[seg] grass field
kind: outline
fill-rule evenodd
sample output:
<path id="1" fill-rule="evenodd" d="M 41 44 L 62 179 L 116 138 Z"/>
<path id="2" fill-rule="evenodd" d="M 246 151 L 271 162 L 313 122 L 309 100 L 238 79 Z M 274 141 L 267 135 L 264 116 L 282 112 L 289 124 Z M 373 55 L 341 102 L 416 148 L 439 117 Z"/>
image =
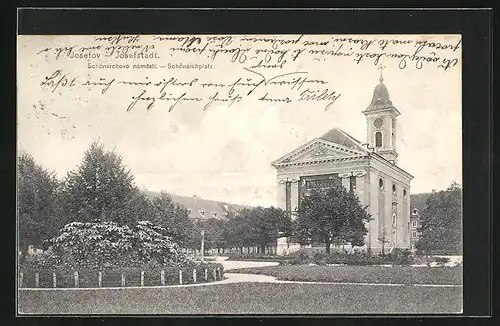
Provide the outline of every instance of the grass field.
<path id="1" fill-rule="evenodd" d="M 235 269 L 229 272 L 233 273 L 256 274 L 273 276 L 280 280 L 303 281 L 333 282 L 374 283 L 419 284 L 445 284 L 462 285 L 462 267 L 446 267 L 442 268 L 399 266 L 395 267 L 365 266 L 322 266 L 292 265 L 280 265 L 276 266 Z"/>
<path id="2" fill-rule="evenodd" d="M 408 314 L 459 313 L 462 306 L 462 287 L 454 287 L 380 286 L 376 285 L 292 284 L 248 283 L 234 283 L 194 287 L 172 288 L 77 290 L 46 290 L 42 291 L 30 290 L 19 291 L 18 313 L 37 314 L 246 314 L 378 314 L 387 313 Z"/>

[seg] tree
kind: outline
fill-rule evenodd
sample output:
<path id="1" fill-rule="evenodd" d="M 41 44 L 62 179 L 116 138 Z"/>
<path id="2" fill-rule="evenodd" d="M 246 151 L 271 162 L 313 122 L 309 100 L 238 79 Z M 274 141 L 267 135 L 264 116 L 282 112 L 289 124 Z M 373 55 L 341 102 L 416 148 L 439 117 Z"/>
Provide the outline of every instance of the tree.
<path id="1" fill-rule="evenodd" d="M 222 237 L 227 246 L 230 247 L 240 248 L 240 252 L 241 254 L 241 249 L 243 245 L 242 235 L 243 229 L 243 222 L 244 222 L 243 218 L 239 215 L 234 214 L 234 215 L 227 219 L 224 225 L 222 233 Z"/>
<path id="2" fill-rule="evenodd" d="M 389 243 L 390 241 L 389 237 L 385 228 L 383 228 L 377 239 L 381 244 L 381 251 L 382 255 L 385 256 L 385 244 Z"/>
<path id="3" fill-rule="evenodd" d="M 167 230 L 167 234 L 172 237 L 174 241 L 183 247 L 191 247 L 197 242 L 192 238 L 196 236 L 193 231 L 195 228 L 194 222 L 189 217 L 188 209 L 180 204 L 173 202 L 172 198 L 167 193 L 163 192 L 158 196 L 153 199 L 152 204 L 155 214 L 154 223 L 165 228 Z"/>
<path id="4" fill-rule="evenodd" d="M 421 221 L 421 227 L 420 228 L 421 236 L 419 240 L 416 244 L 417 249 L 425 252 L 429 252 L 433 250 L 442 250 L 457 253 L 461 253 L 462 249 L 462 189 L 458 183 L 453 182 L 447 190 L 432 193 L 427 200 L 426 207 L 422 212 L 420 217 Z"/>
<path id="5" fill-rule="evenodd" d="M 325 244 L 326 252 L 330 254 L 330 246 L 333 241 L 340 241 L 343 243 L 349 243 L 353 246 L 363 244 L 363 238 L 367 231 L 365 223 L 369 221 L 370 217 L 365 208 L 361 206 L 359 199 L 354 192 L 348 191 L 343 187 L 334 187 L 326 190 L 317 190 L 313 191 L 302 199 L 295 228 L 295 238 L 302 244 L 307 244 L 313 242 L 321 242 Z"/>
<path id="6" fill-rule="evenodd" d="M 205 233 L 205 249 L 218 249 L 219 251 L 226 246 L 223 236 L 224 227 L 225 221 L 220 219 L 211 218 L 201 222 L 201 226 Z"/>
<path id="7" fill-rule="evenodd" d="M 265 253 L 265 248 L 271 244 L 274 244 L 280 236 L 280 234 L 284 235 L 288 235 L 290 233 L 291 225 L 291 220 L 289 215 L 282 209 L 270 206 L 263 209 L 259 212 L 257 224 L 257 240 L 260 247 L 261 253 Z"/>
<path id="8" fill-rule="evenodd" d="M 49 172 L 41 166 L 37 164 L 32 156 L 26 153 L 21 153 L 18 158 L 17 167 L 18 185 L 17 194 L 18 208 L 19 242 L 20 250 L 24 252 L 29 245 L 42 245 L 44 240 L 50 238 L 56 234 L 59 228 L 63 226 L 66 222 L 60 213 L 58 204 L 59 184 L 54 172 Z"/>
<path id="9" fill-rule="evenodd" d="M 121 157 L 114 152 L 105 151 L 103 145 L 94 140 L 84 155 L 82 164 L 68 174 L 64 181 L 62 196 L 65 214 L 73 221 L 89 222 L 97 220 L 102 221 L 112 221 L 121 224 L 134 223 L 137 217 L 133 209 L 135 201 L 138 200 L 138 190 L 135 186 L 133 176 L 123 163 Z"/>

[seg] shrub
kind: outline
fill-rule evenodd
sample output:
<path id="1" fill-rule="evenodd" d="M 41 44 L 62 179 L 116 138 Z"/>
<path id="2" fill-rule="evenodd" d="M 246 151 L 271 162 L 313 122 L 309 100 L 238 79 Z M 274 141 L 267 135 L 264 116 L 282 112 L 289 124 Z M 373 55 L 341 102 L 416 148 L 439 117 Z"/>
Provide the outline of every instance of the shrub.
<path id="1" fill-rule="evenodd" d="M 404 265 L 409 265 L 413 263 L 413 257 L 410 251 L 406 250 L 395 250 L 391 253 L 384 256 L 380 255 L 376 256 L 363 252 L 355 252 L 351 253 L 343 252 L 334 252 L 327 254 L 324 252 L 315 252 L 314 254 L 310 255 L 304 252 L 300 253 L 291 263 L 296 265 L 313 263 L 319 265 L 333 264 L 354 265 L 379 265 L 383 264 Z"/>
<path id="2" fill-rule="evenodd" d="M 435 257 L 434 260 L 434 262 L 436 262 L 438 266 L 446 266 L 444 265 L 450 261 L 450 259 L 446 257 L 445 257 Z"/>
<path id="3" fill-rule="evenodd" d="M 229 256 L 229 260 L 239 260 L 252 261 L 252 260 L 259 261 L 263 261 L 261 260 L 268 261 L 273 261 L 282 260 L 286 257 L 277 255 L 259 254 L 254 253 L 250 254 L 236 254 L 232 253 L 227 255 L 228 258 Z"/>
<path id="4" fill-rule="evenodd" d="M 311 262 L 310 258 L 306 253 L 302 252 L 296 257 L 294 258 L 289 262 L 293 265 L 298 265 L 307 264 Z"/>
<path id="5" fill-rule="evenodd" d="M 389 262 L 395 265 L 409 265 L 413 264 L 414 260 L 414 257 L 409 250 L 405 249 L 404 250 L 400 249 L 394 249 L 392 252 L 387 255 L 388 262 Z"/>

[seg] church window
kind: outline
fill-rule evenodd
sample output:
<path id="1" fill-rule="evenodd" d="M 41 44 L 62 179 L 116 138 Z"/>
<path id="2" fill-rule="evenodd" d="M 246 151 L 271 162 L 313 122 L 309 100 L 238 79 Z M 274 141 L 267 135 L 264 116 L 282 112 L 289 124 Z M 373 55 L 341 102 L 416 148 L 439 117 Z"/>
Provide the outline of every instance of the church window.
<path id="1" fill-rule="evenodd" d="M 417 232 L 413 231 L 411 234 L 412 239 L 413 238 L 416 238 L 417 236 Z"/>
<path id="2" fill-rule="evenodd" d="M 407 192 L 405 188 L 403 191 L 403 196 L 405 200 L 407 197 Z"/>
<path id="3" fill-rule="evenodd" d="M 380 190 L 383 190 L 383 180 L 381 179 L 379 179 L 379 186 Z"/>
<path id="4" fill-rule="evenodd" d="M 413 209 L 413 215 L 415 215 L 419 212 L 418 211 L 415 207 L 415 209 Z"/>
<path id="5" fill-rule="evenodd" d="M 392 219 L 392 224 L 395 225 L 396 225 L 396 214 L 393 214 Z"/>
<path id="6" fill-rule="evenodd" d="M 412 227 L 417 227 L 417 221 L 412 221 Z"/>
<path id="7" fill-rule="evenodd" d="M 378 147 L 382 147 L 382 133 L 380 132 L 376 132 L 375 135 L 375 146 Z"/>
<path id="8" fill-rule="evenodd" d="M 392 188 L 393 196 L 396 196 L 396 185 L 394 184 L 393 183 Z"/>

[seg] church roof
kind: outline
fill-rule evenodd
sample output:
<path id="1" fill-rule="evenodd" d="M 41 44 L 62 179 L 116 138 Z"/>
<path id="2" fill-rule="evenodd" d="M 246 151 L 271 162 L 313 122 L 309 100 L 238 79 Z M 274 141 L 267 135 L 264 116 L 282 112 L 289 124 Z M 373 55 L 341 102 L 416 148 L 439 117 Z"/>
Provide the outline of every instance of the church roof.
<path id="1" fill-rule="evenodd" d="M 311 155 L 314 157 L 309 157 L 306 159 L 315 158 L 311 161 L 324 160 L 329 160 L 329 161 L 353 159 L 364 157 L 369 151 L 357 140 L 339 128 L 334 128 L 321 136 L 314 139 L 299 147 L 278 159 L 271 164 L 274 166 L 285 163 L 285 164 L 289 164 L 298 158 L 302 161 L 301 155 Z"/>
<path id="2" fill-rule="evenodd" d="M 368 112 L 389 109 L 394 109 L 399 115 L 399 111 L 394 107 L 392 102 L 390 98 L 389 92 L 386 86 L 383 82 L 383 78 L 380 76 L 379 82 L 376 86 L 374 90 L 372 100 L 370 104 L 367 109 L 363 111 L 364 113 Z"/>
<path id="3" fill-rule="evenodd" d="M 364 149 L 359 141 L 354 138 L 342 130 L 338 128 L 334 128 L 332 129 L 318 138 L 321 139 L 346 147 L 360 149 L 358 148 Z"/>

